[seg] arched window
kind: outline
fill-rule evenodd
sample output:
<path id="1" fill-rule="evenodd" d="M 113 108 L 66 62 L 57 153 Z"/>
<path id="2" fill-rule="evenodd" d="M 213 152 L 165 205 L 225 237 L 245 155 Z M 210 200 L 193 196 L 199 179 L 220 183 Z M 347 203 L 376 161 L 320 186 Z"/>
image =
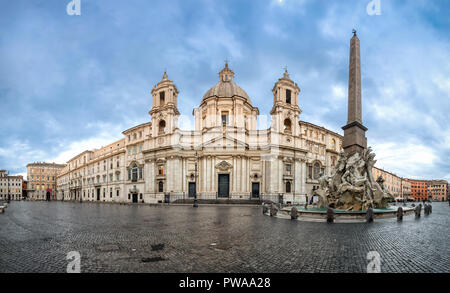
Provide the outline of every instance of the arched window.
<path id="1" fill-rule="evenodd" d="M 291 132 L 291 120 L 289 119 L 285 119 L 284 124 L 284 130 L 285 134 L 287 132 Z"/>
<path id="2" fill-rule="evenodd" d="M 158 186 L 158 192 L 163 192 L 163 181 L 159 181 Z"/>
<path id="3" fill-rule="evenodd" d="M 137 181 L 138 177 L 138 168 L 136 164 L 134 164 L 132 168 L 132 180 L 133 182 Z"/>
<path id="4" fill-rule="evenodd" d="M 316 163 L 314 163 L 313 167 L 314 175 L 314 179 L 318 179 L 320 177 L 320 173 L 321 169 L 320 165 L 317 161 Z"/>
<path id="5" fill-rule="evenodd" d="M 336 158 L 337 157 L 333 156 L 331 158 L 332 163 L 331 161 L 331 165 L 333 168 L 336 164 Z"/>
<path id="6" fill-rule="evenodd" d="M 336 142 L 334 138 L 331 140 L 331 146 L 332 150 L 336 150 Z"/>
<path id="7" fill-rule="evenodd" d="M 290 181 L 287 181 L 286 184 L 285 188 L 286 192 L 287 193 L 291 193 L 291 185 Z"/>
<path id="8" fill-rule="evenodd" d="M 160 135 L 161 133 L 165 133 L 166 131 L 166 124 L 164 120 L 161 120 L 159 123 L 159 131 Z"/>

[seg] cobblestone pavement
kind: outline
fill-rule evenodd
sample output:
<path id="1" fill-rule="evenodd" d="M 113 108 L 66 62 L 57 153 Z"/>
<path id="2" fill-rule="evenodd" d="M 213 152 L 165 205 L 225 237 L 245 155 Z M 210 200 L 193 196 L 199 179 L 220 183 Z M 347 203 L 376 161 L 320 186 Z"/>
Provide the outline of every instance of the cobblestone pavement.
<path id="1" fill-rule="evenodd" d="M 68 262 L 66 255 L 71 251 L 81 252 L 81 272 L 365 272 L 368 262 L 366 258 L 369 251 L 378 251 L 381 256 L 381 272 L 450 272 L 450 208 L 447 203 L 434 203 L 432 215 L 415 219 L 413 215 L 405 217 L 404 222 L 398 222 L 394 219 L 379 220 L 373 223 L 334 224 L 294 221 L 263 216 L 261 207 L 241 206 L 201 206 L 197 209 L 187 206 L 159 206 L 47 202 L 12 202 L 4 214 L 0 214 L 0 272 L 65 272 Z M 147 258 L 150 262 L 143 262 L 142 258 Z"/>

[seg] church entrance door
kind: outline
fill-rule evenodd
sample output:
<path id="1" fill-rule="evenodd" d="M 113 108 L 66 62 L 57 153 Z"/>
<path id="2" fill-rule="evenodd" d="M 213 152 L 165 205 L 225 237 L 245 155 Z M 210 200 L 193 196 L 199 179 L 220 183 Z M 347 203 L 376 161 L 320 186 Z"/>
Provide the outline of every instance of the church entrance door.
<path id="1" fill-rule="evenodd" d="M 252 198 L 259 198 L 260 192 L 260 183 L 258 182 L 252 182 Z"/>
<path id="2" fill-rule="evenodd" d="M 196 183 L 194 182 L 189 182 L 189 188 L 188 193 L 189 197 L 194 197 L 196 192 Z"/>
<path id="3" fill-rule="evenodd" d="M 223 198 L 229 197 L 229 174 L 219 174 L 218 181 L 218 197 Z"/>

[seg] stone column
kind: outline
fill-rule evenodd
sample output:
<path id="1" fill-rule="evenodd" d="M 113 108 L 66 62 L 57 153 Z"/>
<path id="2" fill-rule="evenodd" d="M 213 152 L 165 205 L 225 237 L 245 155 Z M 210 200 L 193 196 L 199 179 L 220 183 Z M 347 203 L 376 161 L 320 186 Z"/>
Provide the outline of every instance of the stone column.
<path id="1" fill-rule="evenodd" d="M 232 176 L 233 180 L 232 187 L 233 192 L 236 192 L 237 190 L 237 161 L 236 157 L 233 156 L 232 160 L 233 162 L 233 172 Z"/>
<path id="2" fill-rule="evenodd" d="M 302 171 L 301 174 L 301 181 L 302 185 L 301 188 L 301 193 L 305 195 L 306 193 L 306 161 L 302 161 L 301 164 Z"/>
<path id="3" fill-rule="evenodd" d="M 301 193 L 301 189 L 302 183 L 301 185 L 302 179 L 302 169 L 300 160 L 296 159 L 295 159 L 294 163 L 294 167 L 295 173 L 294 172 L 295 188 L 295 194 L 299 194 Z"/>
<path id="4" fill-rule="evenodd" d="M 210 173 L 211 171 L 212 183 L 212 190 L 215 194 L 216 191 L 215 184 L 216 177 L 215 170 L 216 161 L 214 155 L 212 158 L 211 170 Z"/>
<path id="5" fill-rule="evenodd" d="M 202 170 L 203 176 L 203 182 L 202 187 L 203 185 L 202 191 L 205 192 L 207 191 L 207 168 L 206 156 L 203 156 L 202 160 L 203 166 Z"/>

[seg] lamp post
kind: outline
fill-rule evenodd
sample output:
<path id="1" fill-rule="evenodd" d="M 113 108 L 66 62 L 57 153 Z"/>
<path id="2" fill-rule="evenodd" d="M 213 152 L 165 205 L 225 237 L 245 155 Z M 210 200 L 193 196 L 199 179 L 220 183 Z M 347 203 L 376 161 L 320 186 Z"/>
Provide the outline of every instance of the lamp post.
<path id="1" fill-rule="evenodd" d="M 80 192 L 80 203 L 82 203 L 83 190 L 83 186 L 82 182 L 83 184 L 82 178 L 83 180 L 83 176 L 80 176 L 80 187 L 81 185 Z"/>
<path id="2" fill-rule="evenodd" d="M 10 202 L 10 187 L 9 174 L 7 174 L 8 191 L 7 200 L 8 205 Z"/>
<path id="3" fill-rule="evenodd" d="M 197 178 L 198 158 L 198 154 L 196 150 L 195 155 L 195 185 L 194 200 L 193 207 L 198 207 L 197 192 Z"/>

